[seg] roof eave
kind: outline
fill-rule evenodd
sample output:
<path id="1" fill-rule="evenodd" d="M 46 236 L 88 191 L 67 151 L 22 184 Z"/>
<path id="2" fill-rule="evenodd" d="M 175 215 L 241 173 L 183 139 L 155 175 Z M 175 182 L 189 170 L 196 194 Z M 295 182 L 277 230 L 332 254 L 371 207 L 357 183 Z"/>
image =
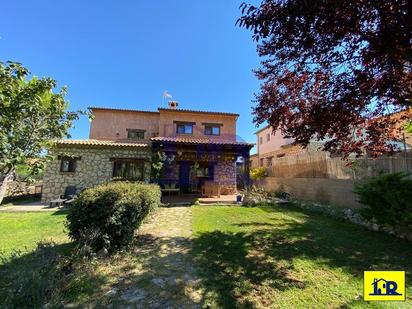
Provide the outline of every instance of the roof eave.
<path id="1" fill-rule="evenodd" d="M 183 109 L 178 109 L 162 108 L 158 108 L 158 111 L 174 112 L 191 113 L 209 114 L 213 115 L 217 115 L 228 116 L 237 117 L 236 120 L 240 115 L 236 113 L 220 112 L 207 111 Z"/>

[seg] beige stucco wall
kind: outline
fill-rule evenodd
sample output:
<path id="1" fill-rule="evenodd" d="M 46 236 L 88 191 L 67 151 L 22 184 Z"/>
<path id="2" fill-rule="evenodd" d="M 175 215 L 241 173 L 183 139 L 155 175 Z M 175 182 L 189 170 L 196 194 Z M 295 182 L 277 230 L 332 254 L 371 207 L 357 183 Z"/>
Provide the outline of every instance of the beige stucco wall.
<path id="1" fill-rule="evenodd" d="M 259 167 L 259 159 L 257 154 L 255 155 L 251 155 L 250 158 L 250 166 L 251 168 L 255 168 Z"/>
<path id="2" fill-rule="evenodd" d="M 283 137 L 279 129 L 274 134 L 271 127 L 268 127 L 260 131 L 256 134 L 257 138 L 257 147 L 259 156 L 261 156 L 267 153 L 272 152 L 278 150 L 281 146 L 289 144 L 293 142 L 293 139 L 288 139 Z M 270 137 L 270 139 L 271 140 L 267 141 L 267 137 L 268 133 Z M 263 143 L 260 143 L 260 137 L 262 137 Z"/>
<path id="3" fill-rule="evenodd" d="M 213 136 L 207 135 L 206 138 L 215 139 L 236 140 L 236 122 L 237 116 L 233 115 L 225 115 L 201 113 L 193 113 L 169 110 L 160 110 L 160 115 L 159 132 L 161 136 L 176 136 L 176 125 L 173 121 L 191 122 L 195 122 L 196 124 L 193 129 L 193 137 L 205 137 L 204 132 L 204 125 L 201 123 L 213 123 L 222 124 L 221 129 L 220 136 Z"/>
<path id="4" fill-rule="evenodd" d="M 305 200 L 314 201 L 323 203 L 332 204 L 337 206 L 358 208 L 362 206 L 357 201 L 354 192 L 354 181 L 351 179 L 339 179 L 317 178 L 286 178 L 266 177 L 256 182 L 256 184 L 264 188 L 269 191 L 275 191 L 280 190 L 288 192 L 294 197 Z"/>
<path id="5" fill-rule="evenodd" d="M 56 159 L 47 166 L 43 179 L 42 203 L 46 203 L 64 194 L 65 188 L 70 185 L 76 186 L 79 192 L 82 188 L 87 188 L 110 181 L 113 173 L 113 163 L 109 158 L 137 158 L 146 160 L 145 167 L 145 181 L 149 181 L 150 173 L 150 149 L 140 148 L 127 149 L 107 148 L 84 148 L 68 147 L 55 150 L 56 156 L 60 153 L 69 154 L 74 157 L 82 157 L 77 161 L 75 173 L 60 173 L 60 160 Z"/>
<path id="6" fill-rule="evenodd" d="M 136 129 L 145 130 L 145 139 L 149 139 L 154 136 L 177 136 L 175 121 L 188 122 L 195 122 L 192 137 L 206 137 L 212 139 L 236 140 L 236 125 L 237 115 L 224 115 L 209 113 L 184 112 L 177 110 L 160 110 L 160 112 L 148 112 L 93 109 L 94 118 L 91 124 L 89 138 L 94 139 L 110 139 L 114 140 L 127 138 L 127 129 Z M 222 124 L 221 129 L 220 136 L 205 136 L 203 123 L 211 123 Z"/>
<path id="7" fill-rule="evenodd" d="M 93 114 L 94 118 L 91 124 L 89 137 L 92 139 L 123 139 L 127 138 L 127 129 L 136 129 L 145 130 L 145 139 L 149 139 L 154 136 L 157 136 L 159 132 L 159 113 L 155 112 L 120 111 L 116 110 L 103 110 L 93 109 Z"/>

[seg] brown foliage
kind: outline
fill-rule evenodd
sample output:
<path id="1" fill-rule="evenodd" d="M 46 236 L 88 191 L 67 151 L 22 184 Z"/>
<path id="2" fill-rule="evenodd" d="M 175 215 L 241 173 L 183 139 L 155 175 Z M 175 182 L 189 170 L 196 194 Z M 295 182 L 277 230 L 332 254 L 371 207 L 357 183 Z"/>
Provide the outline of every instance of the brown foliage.
<path id="1" fill-rule="evenodd" d="M 260 68 L 255 71 L 256 75 L 262 82 L 260 91 L 256 96 L 257 105 L 254 109 L 255 123 L 260 124 L 267 121 L 275 129 L 279 127 L 286 136 L 295 138 L 297 142 L 306 145 L 313 139 L 325 141 L 324 150 L 359 154 L 364 150 L 377 154 L 393 149 L 387 140 L 399 140 L 399 136 L 393 128 L 395 124 L 394 119 L 384 116 L 412 106 L 412 47 L 412 20 L 410 4 L 407 0 L 342 0 L 264 0 L 259 7 L 246 4 L 241 4 L 242 14 L 237 23 L 252 31 L 259 55 L 263 58 Z"/>

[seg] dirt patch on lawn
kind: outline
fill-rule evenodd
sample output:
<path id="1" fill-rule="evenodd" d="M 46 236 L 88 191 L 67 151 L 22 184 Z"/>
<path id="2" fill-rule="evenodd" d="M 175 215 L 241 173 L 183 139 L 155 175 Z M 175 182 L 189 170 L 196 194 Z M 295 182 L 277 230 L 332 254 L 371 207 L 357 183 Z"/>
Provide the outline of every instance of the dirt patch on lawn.
<path id="1" fill-rule="evenodd" d="M 139 232 L 136 245 L 131 253 L 136 256 L 138 263 L 132 263 L 124 269 L 125 275 L 117 280 L 119 281 L 106 293 L 113 296 L 111 304 L 121 306 L 160 308 L 199 308 L 202 298 L 202 292 L 199 279 L 195 276 L 191 254 L 191 238 L 192 212 L 190 207 L 175 207 L 171 208 L 160 208 L 151 219 L 142 226 Z"/>

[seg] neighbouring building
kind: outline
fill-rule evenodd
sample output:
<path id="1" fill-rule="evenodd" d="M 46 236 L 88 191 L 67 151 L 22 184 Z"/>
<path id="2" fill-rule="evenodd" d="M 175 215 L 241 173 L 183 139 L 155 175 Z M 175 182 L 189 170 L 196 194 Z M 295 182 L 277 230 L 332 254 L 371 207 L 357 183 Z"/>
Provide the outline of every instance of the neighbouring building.
<path id="1" fill-rule="evenodd" d="M 166 185 L 179 188 L 181 193 L 200 193 L 203 185 L 210 183 L 219 185 L 221 194 L 235 194 L 240 178 L 236 171 L 245 170 L 243 177 L 248 178 L 249 152 L 253 144 L 236 140 L 236 121 L 240 115 L 233 113 L 185 110 L 177 108 L 177 102 L 169 102 L 169 108 L 160 108 L 156 111 L 145 111 L 115 108 L 90 107 L 94 117 L 91 123 L 89 139 L 83 140 L 59 140 L 54 149 L 56 159 L 46 169 L 43 181 L 42 201 L 47 202 L 63 194 L 67 186 L 75 186 L 79 190 L 107 182 L 117 177 L 124 179 L 149 182 L 154 179 L 151 177 L 153 156 L 162 155 L 164 162 L 160 177 L 156 181 L 162 186 Z M 241 170 L 240 165 L 246 166 Z"/>
<path id="2" fill-rule="evenodd" d="M 286 156 L 307 152 L 321 151 L 324 142 L 312 140 L 306 148 L 294 143 L 294 139 L 284 137 L 279 130 L 273 131 L 272 127 L 268 125 L 255 132 L 256 136 L 257 153 L 250 156 L 251 168 L 262 167 L 272 167 L 274 159 Z M 389 142 L 397 146 L 399 150 L 405 149 L 409 150 L 412 143 L 412 134 L 405 131 L 405 126 L 408 121 L 412 121 L 412 109 L 408 109 L 403 111 L 398 112 L 385 116 L 397 121 L 393 129 L 395 135 L 401 140 Z M 354 139 L 358 138 L 354 133 Z"/>
<path id="3" fill-rule="evenodd" d="M 295 154 L 304 151 L 302 147 L 294 144 L 294 140 L 292 139 L 284 138 L 279 130 L 273 133 L 273 129 L 268 125 L 255 132 L 256 137 L 257 153 L 251 156 L 251 168 L 262 167 L 271 167 L 274 159 L 288 155 Z"/>

